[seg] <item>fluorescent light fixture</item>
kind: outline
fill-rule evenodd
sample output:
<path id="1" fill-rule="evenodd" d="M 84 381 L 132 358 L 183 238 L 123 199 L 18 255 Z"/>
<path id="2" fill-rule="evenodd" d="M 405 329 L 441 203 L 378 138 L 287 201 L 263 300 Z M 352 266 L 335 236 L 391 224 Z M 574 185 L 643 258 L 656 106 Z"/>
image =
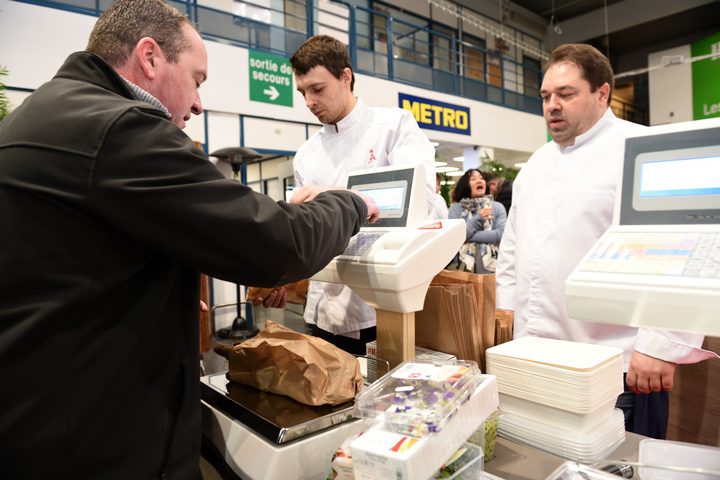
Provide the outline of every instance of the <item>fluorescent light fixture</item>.
<path id="1" fill-rule="evenodd" d="M 521 168 L 528 164 L 526 163 L 528 162 L 518 162 L 520 163 L 516 163 L 513 165 L 517 168 Z"/>
<path id="2" fill-rule="evenodd" d="M 458 171 L 457 167 L 443 166 L 436 168 L 436 172 L 449 174 L 449 172 L 451 172 Z"/>
<path id="3" fill-rule="evenodd" d="M 459 157 L 454 157 L 453 160 L 458 162 L 462 162 L 464 161 L 464 157 L 462 156 L 457 156 Z"/>
<path id="4" fill-rule="evenodd" d="M 447 181 L 443 181 L 442 180 L 441 185 L 454 185 L 456 182 L 453 180 L 448 180 Z"/>
<path id="5" fill-rule="evenodd" d="M 463 171 L 457 170 L 455 171 L 447 172 L 446 175 L 452 177 L 456 177 L 461 176 L 465 173 Z"/>
<path id="6" fill-rule="evenodd" d="M 447 162 L 437 161 L 435 161 L 434 164 L 437 167 L 447 166 Z"/>

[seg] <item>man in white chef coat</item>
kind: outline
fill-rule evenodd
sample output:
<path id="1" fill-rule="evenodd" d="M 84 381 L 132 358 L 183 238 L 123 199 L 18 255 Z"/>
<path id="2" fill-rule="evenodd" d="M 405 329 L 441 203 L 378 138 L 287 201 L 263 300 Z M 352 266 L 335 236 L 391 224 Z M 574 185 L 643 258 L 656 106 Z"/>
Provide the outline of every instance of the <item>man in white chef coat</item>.
<path id="1" fill-rule="evenodd" d="M 616 118 L 609 107 L 614 80 L 610 61 L 595 48 L 582 44 L 567 44 L 559 47 L 551 54 L 541 88 L 544 118 L 553 140 L 537 150 L 515 180 L 512 205 L 501 245 L 496 274 L 497 286 L 497 316 L 514 316 L 514 337 L 534 336 L 613 346 L 623 349 L 627 391 L 619 397 L 617 406 L 625 412 L 626 430 L 658 438 L 665 438 L 668 416 L 668 392 L 672 389 L 676 364 L 696 362 L 717 356 L 700 348 L 704 337 L 697 335 L 573 320 L 568 315 L 564 295 L 565 281 L 575 266 L 611 224 L 615 195 L 625 137 L 642 126 Z"/>
<path id="2" fill-rule="evenodd" d="M 302 44 L 290 60 L 295 75 L 297 90 L 302 94 L 309 109 L 324 126 L 301 146 L 294 157 L 295 193 L 290 202 L 299 204 L 317 192 L 332 186 L 346 187 L 349 173 L 356 170 L 402 164 L 414 165 L 420 163 L 425 165 L 428 206 L 428 213 L 432 211 L 435 192 L 434 148 L 409 111 L 394 107 L 370 107 L 353 95 L 355 79 L 347 47 L 337 39 L 326 35 L 317 35 Z M 376 339 L 376 311 L 345 285 L 310 281 L 304 315 L 305 322 L 310 324 L 313 333 L 354 354 L 366 354 L 365 343 Z M 264 299 L 265 306 L 282 306 L 282 289 L 271 294 L 278 300 Z"/>

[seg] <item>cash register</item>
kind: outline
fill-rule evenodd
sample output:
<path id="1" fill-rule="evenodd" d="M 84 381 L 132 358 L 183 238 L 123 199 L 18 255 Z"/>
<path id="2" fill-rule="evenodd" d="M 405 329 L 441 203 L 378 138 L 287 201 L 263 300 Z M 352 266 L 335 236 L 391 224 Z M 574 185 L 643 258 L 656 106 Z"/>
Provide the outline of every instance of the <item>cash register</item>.
<path id="1" fill-rule="evenodd" d="M 568 312 L 572 318 L 597 322 L 666 329 L 720 336 L 720 118 L 697 121 L 652 127 L 626 139 L 622 172 L 612 226 L 596 243 L 568 277 L 565 290 Z"/>

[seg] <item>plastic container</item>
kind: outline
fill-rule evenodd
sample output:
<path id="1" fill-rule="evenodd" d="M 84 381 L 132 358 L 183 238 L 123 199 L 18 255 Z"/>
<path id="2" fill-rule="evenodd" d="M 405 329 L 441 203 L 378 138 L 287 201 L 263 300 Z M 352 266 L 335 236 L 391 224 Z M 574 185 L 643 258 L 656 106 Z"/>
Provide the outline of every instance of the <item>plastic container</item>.
<path id="1" fill-rule="evenodd" d="M 565 462 L 548 476 L 545 480 L 619 480 L 621 477 L 590 467 L 572 462 Z"/>
<path id="2" fill-rule="evenodd" d="M 374 480 L 381 479 L 408 480 L 431 479 L 443 465 L 466 441 L 498 407 L 497 385 L 495 376 L 481 375 L 481 381 L 468 401 L 461 405 L 451 417 L 442 431 L 419 437 L 412 436 L 402 433 L 386 431 L 384 422 L 379 418 L 371 428 L 352 442 L 353 472 L 356 480 Z"/>
<path id="3" fill-rule="evenodd" d="M 644 439 L 639 442 L 639 463 L 647 465 L 639 468 L 640 477 L 644 480 L 696 480 L 717 479 L 720 471 L 720 448 L 681 442 L 651 439 Z M 676 467 L 698 469 L 704 470 L 704 472 L 699 471 L 693 472 L 683 472 L 675 470 L 658 468 L 651 468 L 652 465 L 663 467 Z"/>
<path id="4" fill-rule="evenodd" d="M 468 443 L 471 443 L 483 449 L 483 455 L 485 464 L 494 458 L 494 451 L 497 435 L 500 411 L 496 410 L 486 418 L 481 427 L 476 430 L 468 439 Z"/>
<path id="5" fill-rule="evenodd" d="M 355 400 L 354 416 L 365 418 L 375 418 L 383 414 L 385 430 L 418 437 L 441 431 L 460 406 L 468 400 L 481 380 L 481 374 L 476 363 L 472 361 L 459 361 L 452 365 L 443 365 L 421 362 L 404 362 L 358 394 Z"/>
<path id="6" fill-rule="evenodd" d="M 592 431 L 585 433 L 578 433 L 574 431 L 550 426 L 536 420 L 511 414 L 505 414 L 500 417 L 499 433 L 504 437 L 566 459 L 581 462 L 591 462 L 600 460 L 605 458 L 625 440 L 624 417 L 623 412 L 615 408 L 610 419 L 602 424 Z"/>
<path id="7" fill-rule="evenodd" d="M 581 433 L 591 430 L 609 419 L 612 414 L 617 400 L 615 396 L 589 413 L 580 413 L 562 409 L 506 394 L 499 393 L 500 409 L 505 413 L 509 413 L 535 419 L 543 423 L 561 428 L 568 429 Z"/>
<path id="8" fill-rule="evenodd" d="M 469 443 L 465 443 L 450 460 L 433 478 L 433 480 L 441 479 L 452 480 L 477 480 L 484 467 L 483 452 L 481 448 Z"/>

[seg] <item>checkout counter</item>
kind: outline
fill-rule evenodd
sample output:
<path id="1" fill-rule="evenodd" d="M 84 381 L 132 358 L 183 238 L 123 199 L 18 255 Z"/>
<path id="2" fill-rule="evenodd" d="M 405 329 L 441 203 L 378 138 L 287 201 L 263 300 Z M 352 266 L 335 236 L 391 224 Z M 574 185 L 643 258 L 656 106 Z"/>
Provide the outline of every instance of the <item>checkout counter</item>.
<path id="1" fill-rule="evenodd" d="M 627 140 L 623 172 L 613 226 L 596 244 L 567 280 L 566 291 L 569 312 L 575 319 L 645 326 L 720 335 L 720 217 L 720 119 L 648 128 L 642 135 Z M 314 278 L 351 285 L 375 309 L 389 312 L 388 331 L 381 335 L 380 314 L 378 321 L 378 350 L 392 353 L 395 363 L 411 358 L 414 341 L 414 312 L 420 309 L 431 278 L 446 265 L 464 241 L 465 226 L 451 222 L 420 222 L 424 192 L 422 172 L 391 169 L 385 172 L 363 173 L 348 185 L 379 197 L 382 210 L 391 223 L 364 227 L 345 252 Z M 296 408 L 272 406 L 256 400 L 248 401 L 254 394 L 228 392 L 224 374 L 202 378 L 203 433 L 205 442 L 213 446 L 238 478 L 261 479 L 323 479 L 327 475 L 332 454 L 344 439 L 366 428 L 363 422 L 349 418 L 350 406 L 299 416 L 286 424 L 281 413 Z M 486 478 L 519 479 L 545 479 L 563 465 L 565 460 L 503 438 L 497 438 L 494 459 L 485 465 Z M 638 462 L 639 436 L 628 432 L 625 441 L 609 457 L 607 465 Z"/>

